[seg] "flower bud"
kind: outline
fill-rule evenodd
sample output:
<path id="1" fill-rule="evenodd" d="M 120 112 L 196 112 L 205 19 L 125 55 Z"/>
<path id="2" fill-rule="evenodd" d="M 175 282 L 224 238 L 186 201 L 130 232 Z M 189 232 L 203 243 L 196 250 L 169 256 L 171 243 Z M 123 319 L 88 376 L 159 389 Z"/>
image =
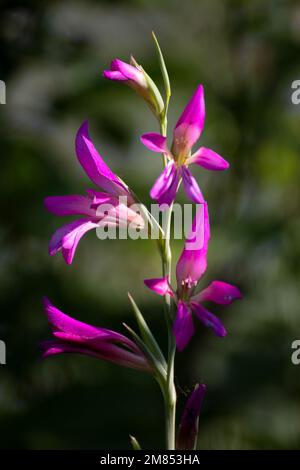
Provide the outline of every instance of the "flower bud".
<path id="1" fill-rule="evenodd" d="M 179 427 L 177 438 L 176 447 L 177 450 L 194 450 L 197 442 L 199 416 L 206 388 L 205 384 L 197 384 L 193 392 L 189 396 L 185 407 L 183 412 L 181 421 Z"/>
<path id="2" fill-rule="evenodd" d="M 108 79 L 118 81 L 122 81 L 131 87 L 141 96 L 142 96 L 156 116 L 160 116 L 164 108 L 164 103 L 158 88 L 150 77 L 136 61 L 131 55 L 130 65 L 118 59 L 114 59 L 111 63 L 110 69 L 103 72 L 103 76 Z"/>

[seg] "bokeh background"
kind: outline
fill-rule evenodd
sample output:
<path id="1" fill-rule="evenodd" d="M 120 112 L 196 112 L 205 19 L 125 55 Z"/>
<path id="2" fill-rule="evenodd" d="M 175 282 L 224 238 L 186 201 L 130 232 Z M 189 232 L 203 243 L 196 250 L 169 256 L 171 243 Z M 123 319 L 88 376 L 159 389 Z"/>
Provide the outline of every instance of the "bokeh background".
<path id="1" fill-rule="evenodd" d="M 7 105 L 0 105 L 1 163 L 0 293 L 1 297 L 0 338 L 7 343 L 7 366 L 0 366 L 0 447 L 5 448 L 46 449 L 129 448 L 128 434 L 134 434 L 145 448 L 164 448 L 163 408 L 159 389 L 149 376 L 86 357 L 60 356 L 43 362 L 39 360 L 38 342 L 51 336 L 41 305 L 41 297 L 47 294 L 58 307 L 79 319 L 122 331 L 122 321 L 135 325 L 125 293 L 131 292 L 164 346 L 165 330 L 161 300 L 143 287 L 143 278 L 160 275 L 159 259 L 152 241 L 99 241 L 93 232 L 86 235 L 80 244 L 72 267 L 66 266 L 60 255 L 50 259 L 47 252 L 49 237 L 62 221 L 43 210 L 43 198 L 48 195 L 83 193 L 90 184 L 74 156 L 74 136 L 83 120 L 89 119 L 92 136 L 102 156 L 145 202 L 149 203 L 149 190 L 161 167 L 161 161 L 139 143 L 139 134 L 157 130 L 153 117 L 144 103 L 128 87 L 102 79 L 101 72 L 115 56 L 127 61 L 131 52 L 161 87 L 162 81 L 151 35 L 152 28 L 158 36 L 168 65 L 173 91 L 169 117 L 170 130 L 199 81 L 205 85 L 207 117 L 201 144 L 213 147 L 231 162 L 230 171 L 218 174 L 198 169 L 197 178 L 209 203 L 213 233 L 209 253 L 209 267 L 203 285 L 214 279 L 222 279 L 240 286 L 246 298 L 226 309 L 216 308 L 228 328 L 229 335 L 221 341 L 199 324 L 192 343 L 177 359 L 177 382 L 180 408 L 193 384 L 200 380 L 208 385 L 200 424 L 199 449 L 295 449 L 300 447 L 300 368 L 291 364 L 291 342 L 300 337 L 299 290 L 300 222 L 299 203 L 300 108 L 291 103 L 291 82 L 299 78 L 300 3 L 287 1 L 147 0 L 101 1 L 1 1 L 1 49 L 0 78 L 7 83 Z M 176 255 L 182 246 L 178 240 L 173 246 Z"/>

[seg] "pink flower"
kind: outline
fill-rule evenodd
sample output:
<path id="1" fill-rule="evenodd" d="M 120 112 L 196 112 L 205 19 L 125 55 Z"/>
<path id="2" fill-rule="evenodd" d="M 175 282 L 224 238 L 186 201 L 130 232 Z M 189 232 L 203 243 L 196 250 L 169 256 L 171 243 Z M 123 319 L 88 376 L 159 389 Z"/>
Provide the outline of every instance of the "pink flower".
<path id="1" fill-rule="evenodd" d="M 79 162 L 91 181 L 104 190 L 102 192 L 92 189 L 87 189 L 87 196 L 79 195 L 53 196 L 45 198 L 44 203 L 46 208 L 57 216 L 79 215 L 84 217 L 75 220 L 61 227 L 55 232 L 50 241 L 49 248 L 49 254 L 53 257 L 60 249 L 67 264 L 71 264 L 78 244 L 82 236 L 91 229 L 95 229 L 101 226 L 126 226 L 130 223 L 133 227 L 144 228 L 144 222 L 143 217 L 128 206 L 135 202 L 133 195 L 129 189 L 122 180 L 112 172 L 100 156 L 90 138 L 88 131 L 88 124 L 86 121 L 80 128 L 77 133 L 76 140 L 76 151 Z"/>
<path id="2" fill-rule="evenodd" d="M 158 117 L 164 109 L 164 104 L 160 93 L 155 84 L 133 57 L 131 57 L 131 64 L 128 64 L 119 59 L 114 59 L 111 63 L 110 69 L 103 72 L 104 77 L 110 80 L 122 82 L 127 84 L 136 91 L 139 95 L 143 97 L 150 107 Z"/>
<path id="3" fill-rule="evenodd" d="M 205 107 L 203 86 L 199 85 L 191 99 L 184 110 L 177 123 L 173 132 L 173 142 L 170 151 L 167 145 L 167 139 L 163 135 L 156 133 L 150 133 L 142 135 L 141 140 L 144 145 L 154 152 L 164 153 L 168 160 L 168 164 L 156 181 L 150 192 L 151 197 L 160 204 L 165 204 L 169 205 L 175 199 L 181 177 L 187 195 L 193 202 L 202 203 L 204 199 L 197 182 L 188 168 L 190 164 L 196 164 L 208 170 L 225 170 L 229 167 L 229 163 L 212 150 L 205 147 L 200 147 L 195 153 L 191 154 L 191 150 L 193 146 L 199 138 L 203 130 L 205 117 Z"/>
<path id="4" fill-rule="evenodd" d="M 92 326 L 74 319 L 58 309 L 46 298 L 44 298 L 44 309 L 51 327 L 53 335 L 56 339 L 43 342 L 41 348 L 44 358 L 54 355 L 65 353 L 77 353 L 90 356 L 131 368 L 148 371 L 152 371 L 143 353 L 135 343 L 125 336 L 117 332 L 102 328 Z"/>
<path id="5" fill-rule="evenodd" d="M 155 292 L 160 295 L 169 295 L 173 297 L 177 305 L 177 315 L 173 325 L 173 332 L 175 336 L 178 350 L 182 351 L 187 345 L 194 333 L 194 326 L 192 313 L 206 326 L 212 328 L 214 332 L 217 336 L 222 337 L 227 334 L 226 330 L 221 321 L 201 304 L 205 301 L 226 305 L 231 304 L 234 300 L 243 298 L 238 288 L 230 284 L 220 281 L 214 281 L 206 288 L 198 293 L 195 293 L 195 289 L 206 270 L 207 266 L 207 258 L 208 244 L 210 237 L 210 233 L 208 209 L 207 202 L 200 205 L 192 225 L 192 229 L 187 239 L 183 250 L 176 266 L 177 289 L 175 293 L 169 283 L 168 277 L 153 279 L 147 279 L 144 281 L 146 286 Z"/>
<path id="6" fill-rule="evenodd" d="M 197 442 L 198 428 L 199 416 L 201 409 L 206 389 L 206 386 L 203 384 L 197 384 L 194 390 L 189 396 L 183 412 L 177 436 L 176 443 L 176 450 L 194 450 L 196 446 Z"/>

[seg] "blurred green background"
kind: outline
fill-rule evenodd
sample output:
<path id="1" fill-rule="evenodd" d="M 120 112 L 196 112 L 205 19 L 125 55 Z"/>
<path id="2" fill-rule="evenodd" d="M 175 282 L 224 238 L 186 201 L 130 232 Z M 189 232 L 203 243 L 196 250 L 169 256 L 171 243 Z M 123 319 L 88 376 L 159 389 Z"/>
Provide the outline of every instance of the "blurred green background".
<path id="1" fill-rule="evenodd" d="M 128 87 L 102 79 L 101 72 L 115 56 L 127 61 L 131 52 L 161 87 L 162 82 L 151 36 L 152 28 L 158 36 L 168 65 L 173 91 L 169 117 L 170 130 L 199 82 L 205 84 L 207 116 L 201 143 L 221 153 L 232 164 L 229 172 L 215 173 L 199 169 L 194 172 L 210 205 L 212 236 L 209 253 L 209 268 L 202 285 L 214 279 L 226 280 L 240 287 L 246 297 L 227 309 L 215 308 L 230 332 L 222 341 L 198 323 L 194 340 L 177 359 L 177 379 L 180 410 L 188 392 L 197 380 L 208 384 L 200 425 L 199 449 L 295 449 L 300 447 L 300 369 L 291 364 L 291 342 L 300 336 L 299 287 L 300 275 L 299 257 L 300 205 L 299 196 L 300 108 L 291 103 L 291 82 L 299 78 L 300 36 L 300 7 L 298 2 L 280 1 L 189 0 L 71 1 L 1 2 L 1 51 L 0 78 L 7 83 L 7 105 L 0 105 L 1 165 L 0 291 L 1 295 L 0 337 L 7 345 L 7 366 L 0 366 L 0 447 L 30 449 L 129 448 L 128 434 L 134 434 L 145 448 L 164 448 L 163 406 L 158 387 L 147 375 L 81 356 L 60 356 L 43 362 L 39 360 L 38 342 L 51 336 L 41 305 L 41 296 L 46 295 L 63 310 L 81 320 L 123 331 L 122 321 L 135 325 L 125 294 L 130 290 L 164 346 L 165 330 L 161 299 L 144 289 L 143 278 L 160 275 L 159 259 L 152 241 L 99 241 L 92 231 L 81 241 L 72 266 L 66 266 L 61 256 L 48 257 L 47 247 L 50 236 L 62 221 L 43 210 L 43 198 L 48 195 L 83 193 L 90 183 L 77 162 L 74 151 L 74 136 L 83 120 L 89 119 L 92 137 L 104 160 L 149 204 L 149 190 L 161 169 L 161 160 L 141 145 L 138 137 L 143 133 L 157 130 L 155 121 L 144 103 Z M 183 244 L 177 241 L 174 245 L 175 259 Z"/>

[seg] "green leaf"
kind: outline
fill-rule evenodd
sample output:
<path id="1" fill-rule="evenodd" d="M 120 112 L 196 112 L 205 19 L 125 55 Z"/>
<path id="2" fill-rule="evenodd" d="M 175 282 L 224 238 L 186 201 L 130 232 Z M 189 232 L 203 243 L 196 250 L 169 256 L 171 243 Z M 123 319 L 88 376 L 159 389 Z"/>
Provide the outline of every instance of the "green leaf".
<path id="1" fill-rule="evenodd" d="M 160 66 L 164 82 L 166 97 L 166 104 L 165 115 L 167 110 L 169 101 L 171 94 L 171 89 L 169 77 L 164 59 L 159 43 L 156 36 L 154 32 L 152 30 L 152 34 L 158 54 Z"/>
<path id="2" fill-rule="evenodd" d="M 165 369 L 167 369 L 167 365 L 163 354 L 148 325 L 141 312 L 135 302 L 130 293 L 128 293 L 129 300 L 131 304 L 136 320 L 138 324 L 141 336 L 145 343 L 149 349 L 153 354 L 161 363 Z"/>
<path id="3" fill-rule="evenodd" d="M 141 450 L 141 447 L 139 443 L 135 437 L 131 435 L 129 436 L 130 438 L 130 442 L 133 449 L 134 450 Z"/>
<path id="4" fill-rule="evenodd" d="M 166 381 L 167 375 L 166 369 L 165 368 L 159 359 L 155 356 L 153 354 L 144 341 L 140 338 L 136 332 L 125 323 L 122 324 L 126 328 L 133 338 L 138 347 L 139 347 L 146 357 L 152 367 L 157 378 L 160 383 Z"/>

